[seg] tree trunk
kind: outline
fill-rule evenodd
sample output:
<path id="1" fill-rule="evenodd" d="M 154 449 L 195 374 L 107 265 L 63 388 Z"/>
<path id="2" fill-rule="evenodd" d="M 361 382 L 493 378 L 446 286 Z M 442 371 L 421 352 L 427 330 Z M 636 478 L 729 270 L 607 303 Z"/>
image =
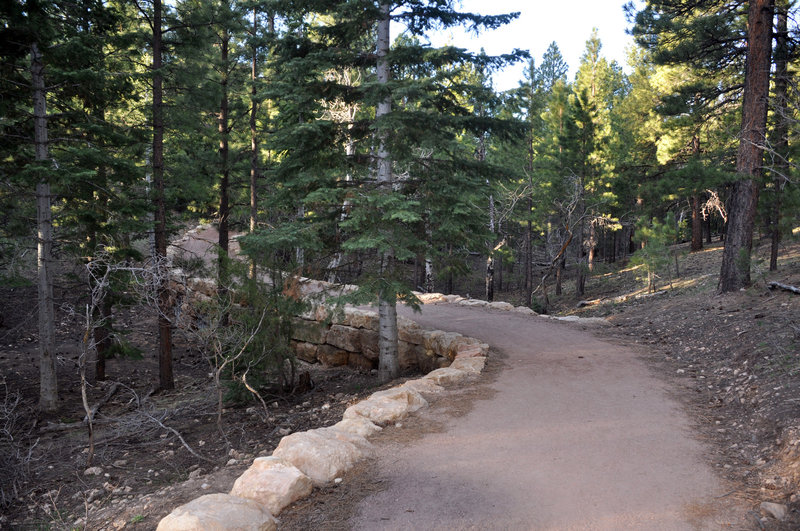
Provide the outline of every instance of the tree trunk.
<path id="1" fill-rule="evenodd" d="M 169 283 L 169 268 L 166 263 L 167 257 L 167 240 L 163 148 L 164 125 L 163 118 L 163 75 L 161 71 L 162 65 L 162 0 L 153 0 L 153 61 L 152 65 L 153 77 L 153 126 L 152 167 L 155 192 L 154 234 L 155 238 L 155 266 L 159 275 L 158 299 L 159 361 L 159 389 L 164 390 L 174 389 L 172 365 L 171 338 L 171 324 L 167 316 L 170 304 Z"/>
<path id="2" fill-rule="evenodd" d="M 789 155 L 788 134 L 789 122 L 788 95 L 788 71 L 789 53 L 787 24 L 788 14 L 788 0 L 778 0 L 776 7 L 777 13 L 774 84 L 775 96 L 775 118 L 776 122 L 772 134 L 772 143 L 774 151 L 773 176 L 773 192 L 774 196 L 770 216 L 770 229 L 771 245 L 769 271 L 777 271 L 778 254 L 781 238 L 780 226 L 783 190 L 788 179 L 789 169 L 788 159 Z"/>
<path id="3" fill-rule="evenodd" d="M 31 48 L 31 74 L 33 94 L 34 120 L 34 136 L 35 160 L 41 173 L 36 189 L 37 223 L 38 322 L 40 369 L 40 385 L 39 408 L 43 411 L 51 412 L 57 410 L 58 396 L 55 350 L 54 312 L 52 270 L 52 246 L 53 242 L 52 225 L 51 194 L 50 185 L 43 169 L 48 160 L 48 136 L 46 94 L 42 56 L 37 43 L 32 43 Z"/>
<path id="4" fill-rule="evenodd" d="M 493 250 L 493 246 L 490 246 L 486 262 L 485 283 L 485 299 L 490 302 L 492 302 L 494 297 L 494 281 L 495 259 Z M 493 195 L 490 193 L 489 200 L 489 226 L 491 234 L 493 235 L 495 231 L 495 209 Z"/>
<path id="5" fill-rule="evenodd" d="M 703 222 L 701 213 L 700 200 L 699 195 L 696 193 L 690 197 L 691 211 L 692 235 L 690 249 L 692 253 L 703 249 Z"/>
<path id="6" fill-rule="evenodd" d="M 219 220 L 218 241 L 219 248 L 218 267 L 218 290 L 221 296 L 226 293 L 229 281 L 228 277 L 227 264 L 229 249 L 229 218 L 230 214 L 229 195 L 229 181 L 230 177 L 229 158 L 229 136 L 228 121 L 229 109 L 228 86 L 228 55 L 230 40 L 227 30 L 223 30 L 220 45 L 220 57 L 222 70 L 221 85 L 222 90 L 218 122 L 219 144 L 219 153 L 221 169 L 220 186 Z"/>
<path id="7" fill-rule="evenodd" d="M 585 222 L 582 218 L 578 225 L 576 245 L 577 246 L 576 257 L 576 294 L 579 296 L 584 296 L 585 288 L 587 269 L 587 265 L 585 261 L 584 242 L 584 226 Z"/>
<path id="8" fill-rule="evenodd" d="M 742 111 L 742 120 L 740 142 L 737 154 L 736 169 L 740 177 L 733 185 L 719 283 L 719 292 L 731 292 L 750 285 L 750 257 L 762 166 L 763 148 L 765 140 L 771 59 L 771 43 L 774 0 L 750 0 L 748 15 L 748 45 Z"/>
<path id="9" fill-rule="evenodd" d="M 107 355 L 112 343 L 111 329 L 112 307 L 110 300 L 110 293 L 105 293 L 102 299 L 94 309 L 94 314 L 93 319 L 95 324 L 94 329 L 95 355 L 96 355 L 95 366 L 95 378 L 98 382 L 106 380 L 105 365 Z"/>
<path id="10" fill-rule="evenodd" d="M 563 272 L 565 268 L 565 255 L 559 261 L 556 268 L 555 293 L 558 296 L 562 295 L 562 286 Z"/>
<path id="11" fill-rule="evenodd" d="M 257 190 L 257 186 L 259 175 L 259 161 L 258 150 L 259 148 L 257 130 L 257 117 L 259 106 L 257 95 L 256 83 L 257 77 L 257 69 L 258 47 L 254 44 L 252 49 L 251 68 L 251 88 L 250 93 L 251 105 L 249 121 L 250 131 L 250 212 L 249 228 L 251 233 L 256 230 L 258 219 Z M 254 7 L 253 12 L 253 38 L 256 39 L 258 29 L 257 16 L 257 11 Z M 253 278 L 255 275 L 255 261 L 251 265 Z"/>
<path id="12" fill-rule="evenodd" d="M 397 316 L 396 309 L 396 294 L 386 282 L 379 293 L 379 379 L 384 383 L 399 376 Z M 388 85 L 390 73 L 387 57 L 390 45 L 390 15 L 391 3 L 383 0 L 379 7 L 382 18 L 378 21 L 377 36 L 377 78 L 379 85 Z M 392 192 L 392 181 L 391 160 L 387 145 L 387 134 L 384 126 L 379 132 L 379 145 L 377 155 L 377 185 L 387 193 Z M 376 117 L 378 121 L 391 112 L 391 96 L 387 95 L 377 106 Z M 384 278 L 391 277 L 393 268 L 394 256 L 390 250 L 383 253 L 384 268 L 383 273 Z"/>

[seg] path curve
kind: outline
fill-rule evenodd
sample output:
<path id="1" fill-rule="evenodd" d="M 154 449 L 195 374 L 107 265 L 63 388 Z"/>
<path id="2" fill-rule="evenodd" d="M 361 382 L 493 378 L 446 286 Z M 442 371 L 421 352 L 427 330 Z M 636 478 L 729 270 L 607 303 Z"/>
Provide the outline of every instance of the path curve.
<path id="1" fill-rule="evenodd" d="M 598 339 L 575 326 L 507 312 L 440 304 L 424 306 L 421 315 L 398 309 L 425 327 L 457 332 L 486 341 L 499 355 L 491 361 L 502 365 L 491 382 L 485 398 L 477 399 L 468 414 L 456 418 L 443 414 L 444 430 L 430 433 L 409 444 L 378 443 L 375 475 L 385 488 L 361 501 L 348 528 L 363 530 L 601 529 L 605 530 L 744 529 L 743 509 L 724 497 L 728 490 L 704 459 L 704 447 L 695 439 L 688 417 L 670 394 L 669 386 L 652 375 L 634 351 Z"/>

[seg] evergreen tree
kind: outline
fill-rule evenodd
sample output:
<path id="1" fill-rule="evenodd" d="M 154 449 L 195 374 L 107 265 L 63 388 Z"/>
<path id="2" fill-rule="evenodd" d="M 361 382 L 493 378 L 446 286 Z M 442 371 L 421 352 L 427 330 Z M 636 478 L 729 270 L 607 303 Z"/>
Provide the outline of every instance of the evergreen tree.
<path id="1" fill-rule="evenodd" d="M 275 61 L 281 65 L 268 94 L 283 94 L 278 104 L 280 125 L 272 140 L 281 160 L 274 176 L 287 215 L 295 205 L 303 205 L 305 214 L 250 242 L 251 252 L 273 246 L 302 243 L 307 252 L 329 257 L 336 252 L 334 234 L 339 233 L 343 252 L 373 257 L 361 280 L 362 295 L 379 303 L 381 318 L 381 376 L 393 376 L 396 367 L 395 300 L 413 301 L 409 288 L 393 264 L 425 254 L 430 239 L 416 231 L 427 213 L 442 213 L 435 226 L 448 228 L 466 213 L 458 208 L 449 213 L 439 205 L 442 186 L 457 187 L 468 197 L 477 195 L 492 168 L 473 159 L 474 145 L 467 156 L 458 140 L 464 132 L 477 138 L 488 133 L 503 134 L 498 120 L 470 112 L 465 103 L 482 90 L 458 79 L 457 65 L 474 64 L 484 70 L 514 57 L 483 58 L 452 47 L 436 49 L 409 40 L 387 49 L 385 27 L 395 21 L 403 23 L 411 34 L 420 35 L 434 26 L 464 24 L 473 28 L 497 27 L 514 17 L 507 15 L 487 17 L 455 11 L 449 2 L 411 1 L 392 6 L 384 2 L 347 1 L 331 3 L 294 3 L 296 11 L 289 14 L 288 31 L 276 47 Z M 324 100 L 362 103 L 361 115 L 351 124 L 324 118 Z M 361 86 L 352 87 L 324 76 L 325 71 L 364 66 L 370 74 Z M 364 31 L 382 27 L 379 49 L 369 44 Z M 346 219 L 340 221 L 345 196 L 349 204 Z M 353 142 L 352 156 L 343 149 L 349 136 Z M 436 194 L 425 191 L 436 185 Z"/>

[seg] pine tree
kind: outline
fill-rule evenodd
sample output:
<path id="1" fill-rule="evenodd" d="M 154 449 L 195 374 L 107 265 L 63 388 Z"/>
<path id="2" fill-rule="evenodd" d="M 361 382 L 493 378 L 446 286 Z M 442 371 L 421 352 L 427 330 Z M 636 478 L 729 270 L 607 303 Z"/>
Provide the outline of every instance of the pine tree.
<path id="1" fill-rule="evenodd" d="M 412 1 L 393 6 L 383 2 L 347 1 L 331 3 L 295 2 L 296 11 L 287 14 L 287 31 L 276 47 L 276 76 L 267 94 L 282 95 L 277 102 L 280 124 L 271 140 L 280 159 L 273 181 L 280 191 L 272 198 L 279 200 L 286 215 L 301 204 L 305 214 L 249 241 L 250 251 L 285 246 L 302 244 L 307 264 L 316 256 L 324 257 L 326 265 L 338 251 L 336 234 L 340 234 L 342 251 L 351 255 L 371 256 L 361 280 L 363 296 L 379 302 L 383 340 L 381 344 L 381 378 L 392 376 L 396 366 L 395 301 L 414 300 L 393 264 L 425 255 L 429 240 L 439 241 L 439 235 L 471 212 L 458 208 L 449 213 L 440 204 L 442 187 L 455 188 L 456 178 L 462 191 L 476 194 L 492 168 L 477 163 L 458 141 L 461 136 L 501 132 L 499 121 L 470 113 L 464 106 L 476 89 L 460 80 L 457 66 L 475 63 L 485 68 L 512 58 L 481 58 L 452 47 L 437 50 L 408 40 L 387 49 L 385 29 L 394 21 L 402 22 L 412 34 L 422 34 L 436 24 L 465 24 L 475 28 L 499 26 L 513 17 L 507 15 L 487 17 L 454 11 L 449 3 Z M 325 118 L 325 100 L 362 103 L 361 113 L 352 124 Z M 325 78 L 324 71 L 365 67 L 370 75 L 359 87 L 338 82 L 335 76 Z M 417 231 L 426 216 L 442 213 L 430 238 Z M 364 31 L 383 26 L 379 49 Z M 344 149 L 348 137 L 353 139 L 352 155 Z M 347 196 L 348 212 L 343 221 L 340 214 Z M 311 10 L 320 24 L 309 24 Z"/>

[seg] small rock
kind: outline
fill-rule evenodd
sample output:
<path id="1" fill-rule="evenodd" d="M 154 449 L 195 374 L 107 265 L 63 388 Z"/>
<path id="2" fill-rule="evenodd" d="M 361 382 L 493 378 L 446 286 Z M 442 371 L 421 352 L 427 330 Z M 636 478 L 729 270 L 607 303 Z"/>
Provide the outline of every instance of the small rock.
<path id="1" fill-rule="evenodd" d="M 189 478 L 191 479 L 195 479 L 202 475 L 202 469 L 198 468 L 197 468 L 189 473 Z"/>
<path id="2" fill-rule="evenodd" d="M 229 459 L 226 464 L 226 466 L 230 466 L 235 465 L 239 462 L 238 461 L 237 459 Z"/>
<path id="3" fill-rule="evenodd" d="M 200 488 L 203 490 L 206 490 L 210 488 L 210 484 L 207 483 L 203 483 Z"/>
<path id="4" fill-rule="evenodd" d="M 342 483 L 343 479 L 339 477 L 338 477 L 334 479 L 334 483 L 337 484 L 338 484 Z"/>
<path id="5" fill-rule="evenodd" d="M 783 521 L 785 518 L 788 510 L 785 505 L 771 502 L 762 502 L 760 506 L 761 513 L 765 515 L 773 518 L 779 521 Z"/>
<path id="6" fill-rule="evenodd" d="M 291 429 L 289 428 L 280 428 L 278 432 L 281 436 L 285 436 L 290 434 L 291 433 Z"/>
<path id="7" fill-rule="evenodd" d="M 127 460 L 121 459 L 113 462 L 112 465 L 119 468 L 124 467 L 127 465 Z"/>
<path id="8" fill-rule="evenodd" d="M 97 466 L 95 467 L 91 467 L 86 469 L 83 474 L 84 476 L 88 476 L 92 475 L 97 476 L 101 475 L 103 472 L 102 468 Z"/>

